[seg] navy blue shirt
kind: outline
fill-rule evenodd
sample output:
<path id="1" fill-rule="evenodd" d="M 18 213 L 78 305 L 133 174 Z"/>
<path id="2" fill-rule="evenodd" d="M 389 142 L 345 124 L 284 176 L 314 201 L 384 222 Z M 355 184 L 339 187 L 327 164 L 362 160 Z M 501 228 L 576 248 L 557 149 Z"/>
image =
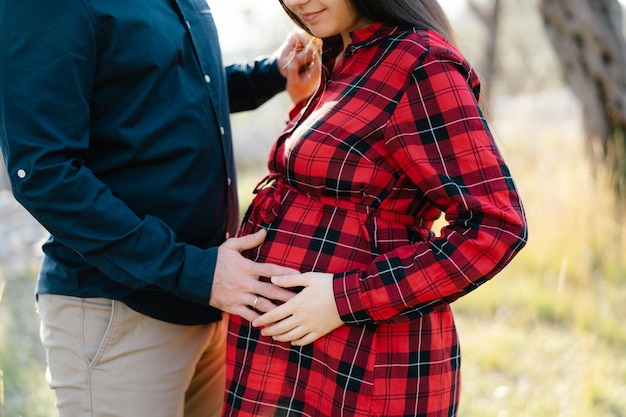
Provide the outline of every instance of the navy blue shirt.
<path id="1" fill-rule="evenodd" d="M 221 312 L 208 306 L 218 248 L 227 233 L 235 233 L 238 219 L 229 112 L 255 108 L 286 87 L 274 60 L 259 60 L 253 64 L 223 67 L 214 20 L 205 0 L 142 0 L 122 1 L 100 0 L 3 0 L 0 4 L 0 142 L 14 196 L 52 235 L 43 246 L 44 254 L 36 292 L 86 297 L 104 297 L 120 300 L 136 310 L 161 320 L 185 324 L 197 324 L 220 320 Z"/>

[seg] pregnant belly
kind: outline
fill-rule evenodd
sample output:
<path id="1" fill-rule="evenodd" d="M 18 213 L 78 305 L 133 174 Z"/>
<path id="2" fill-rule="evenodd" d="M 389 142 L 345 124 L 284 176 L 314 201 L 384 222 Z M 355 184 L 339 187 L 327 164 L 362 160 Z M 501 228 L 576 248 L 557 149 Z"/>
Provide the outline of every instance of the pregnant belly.
<path id="1" fill-rule="evenodd" d="M 363 213 L 351 212 L 336 206 L 325 204 L 296 192 L 288 190 L 280 195 L 280 201 L 275 201 L 268 209 L 267 197 L 255 198 L 244 220 L 240 234 L 252 233 L 264 227 L 268 232 L 265 242 L 255 249 L 245 252 L 244 256 L 257 262 L 273 263 L 293 268 L 303 272 L 309 271 L 338 273 L 364 267 L 370 263 L 376 254 L 370 238 L 366 224 L 367 218 Z M 263 216 L 262 212 L 270 212 L 271 216 Z"/>
<path id="2" fill-rule="evenodd" d="M 432 235 L 432 221 L 370 207 L 362 203 L 326 197 L 311 197 L 287 185 L 284 180 L 280 179 L 268 187 L 255 190 L 257 194 L 246 214 L 239 235 L 251 234 L 264 227 L 268 233 L 264 243 L 255 249 L 242 253 L 247 257 L 257 262 L 272 263 L 294 268 L 302 272 L 317 272 L 340 273 L 367 268 L 377 256 L 388 253 L 400 247 L 429 239 Z"/>

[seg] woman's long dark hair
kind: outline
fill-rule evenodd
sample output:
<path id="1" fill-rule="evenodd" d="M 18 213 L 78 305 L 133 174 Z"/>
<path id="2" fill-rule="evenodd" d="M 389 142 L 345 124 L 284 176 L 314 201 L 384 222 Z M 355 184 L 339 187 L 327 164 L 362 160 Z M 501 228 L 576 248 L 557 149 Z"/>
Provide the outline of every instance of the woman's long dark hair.
<path id="1" fill-rule="evenodd" d="M 434 30 L 447 38 L 450 42 L 455 43 L 456 39 L 455 35 L 448 18 L 437 0 L 346 0 L 352 5 L 359 17 L 371 22 L 377 21 L 389 24 L 405 27 L 417 27 Z M 310 33 L 305 24 L 285 6 L 283 0 L 279 0 L 282 6 L 290 18 L 299 26 Z"/>

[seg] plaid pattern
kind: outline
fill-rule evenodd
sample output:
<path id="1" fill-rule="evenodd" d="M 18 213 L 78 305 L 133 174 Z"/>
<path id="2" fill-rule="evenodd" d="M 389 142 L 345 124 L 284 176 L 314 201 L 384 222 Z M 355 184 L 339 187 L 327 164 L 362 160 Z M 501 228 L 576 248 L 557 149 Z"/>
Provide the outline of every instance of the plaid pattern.
<path id="1" fill-rule="evenodd" d="M 256 261 L 277 263 L 304 271 L 334 272 L 335 298 L 345 325 L 305 347 L 294 347 L 265 338 L 244 319 L 231 317 L 227 358 L 228 373 L 225 416 L 404 416 L 437 417 L 456 416 L 460 387 L 460 349 L 449 303 L 473 290 L 500 271 L 526 243 L 526 224 L 522 205 L 512 179 L 477 104 L 479 81 L 467 62 L 439 34 L 422 30 L 407 31 L 376 24 L 353 34 L 354 44 L 331 76 L 339 39 L 325 39 L 325 79 L 315 97 L 288 125 L 270 153 L 270 177 L 259 188 L 242 224 L 242 235 L 265 227 L 269 234 L 264 244 L 245 255 Z M 436 235 L 430 227 L 443 210 L 449 223 Z"/>

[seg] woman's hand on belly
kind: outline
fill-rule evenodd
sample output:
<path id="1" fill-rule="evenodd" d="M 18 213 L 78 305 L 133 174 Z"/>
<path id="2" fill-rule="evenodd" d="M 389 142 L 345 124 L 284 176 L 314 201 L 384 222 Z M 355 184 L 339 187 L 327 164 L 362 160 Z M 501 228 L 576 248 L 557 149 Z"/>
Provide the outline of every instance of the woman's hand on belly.
<path id="1" fill-rule="evenodd" d="M 310 272 L 298 275 L 278 276 L 272 277 L 272 283 L 285 288 L 304 287 L 298 294 L 282 305 L 254 320 L 253 325 L 257 327 L 263 327 L 261 335 L 271 337 L 278 342 L 289 342 L 293 345 L 302 346 L 312 343 L 319 338 L 329 333 L 343 324 L 336 306 L 333 289 L 333 274 L 325 273 Z"/>

